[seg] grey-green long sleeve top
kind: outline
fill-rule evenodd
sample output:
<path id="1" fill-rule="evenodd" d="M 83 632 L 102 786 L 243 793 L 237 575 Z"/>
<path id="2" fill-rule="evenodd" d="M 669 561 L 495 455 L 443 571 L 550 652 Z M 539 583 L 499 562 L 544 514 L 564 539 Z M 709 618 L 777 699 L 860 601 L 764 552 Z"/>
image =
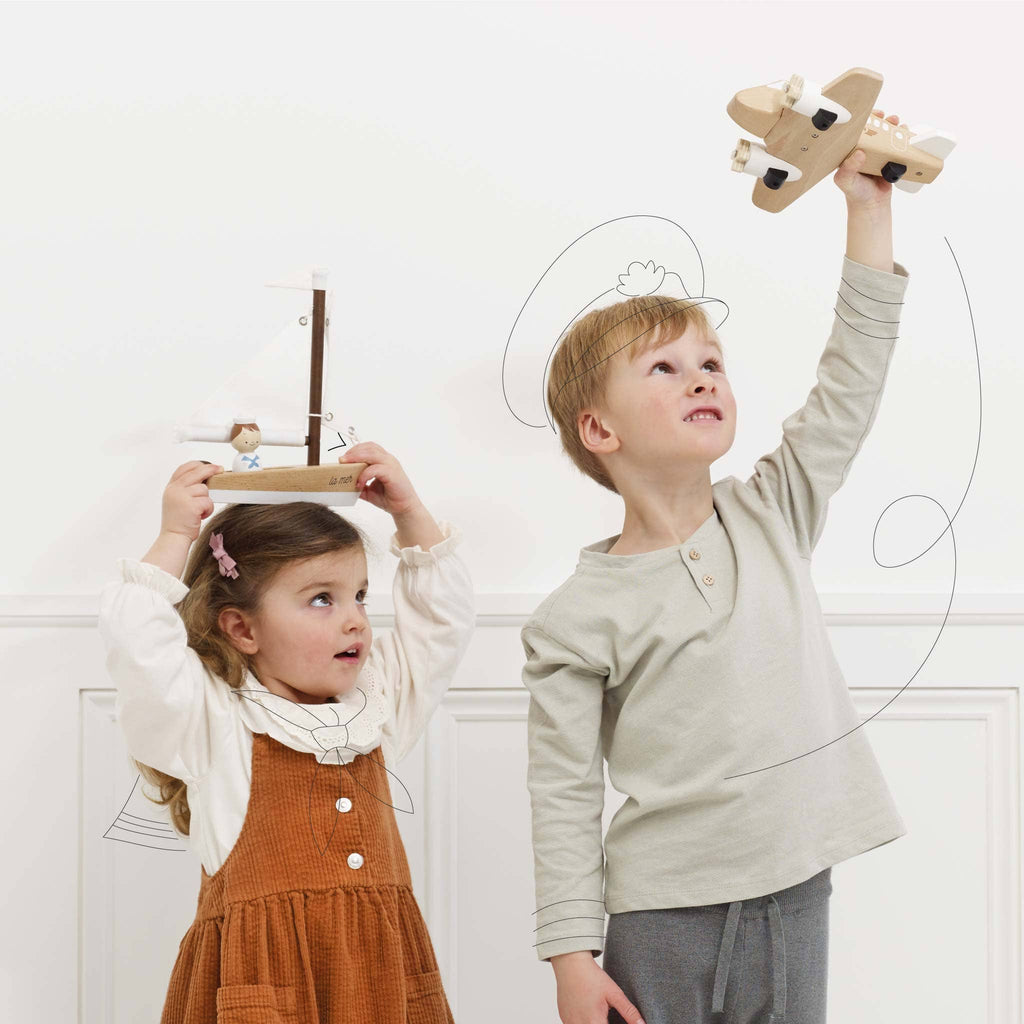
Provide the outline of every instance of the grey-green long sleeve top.
<path id="1" fill-rule="evenodd" d="M 831 647 L 810 571 L 812 552 L 823 531 L 829 499 L 840 487 L 875 418 L 893 351 L 908 273 L 898 262 L 891 274 L 844 258 L 834 324 L 805 405 L 783 421 L 780 447 L 759 459 L 749 480 L 727 477 L 712 484 L 714 512 L 683 544 L 638 554 L 608 555 L 619 535 L 583 547 L 574 573 L 542 602 L 520 633 L 527 659 L 522 678 L 529 691 L 528 744 L 536 898 L 535 948 L 539 959 L 577 950 L 604 951 L 604 912 L 703 905 L 751 898 L 797 884 L 825 868 L 906 834 Z M 626 796 L 602 843 L 603 758 L 613 787 Z"/>

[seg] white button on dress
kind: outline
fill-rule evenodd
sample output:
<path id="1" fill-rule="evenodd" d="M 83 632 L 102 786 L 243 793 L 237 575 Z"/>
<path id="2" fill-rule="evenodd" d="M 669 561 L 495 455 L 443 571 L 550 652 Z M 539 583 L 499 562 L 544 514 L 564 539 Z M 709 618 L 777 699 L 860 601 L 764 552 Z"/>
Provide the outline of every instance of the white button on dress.
<path id="1" fill-rule="evenodd" d="M 347 862 L 350 867 L 354 869 L 358 869 L 363 865 L 364 861 L 363 857 L 358 853 L 352 853 L 347 857 Z"/>
<path id="2" fill-rule="evenodd" d="M 352 806 L 352 801 L 346 797 L 341 797 L 336 802 L 336 807 L 339 812 L 347 812 L 351 810 Z"/>

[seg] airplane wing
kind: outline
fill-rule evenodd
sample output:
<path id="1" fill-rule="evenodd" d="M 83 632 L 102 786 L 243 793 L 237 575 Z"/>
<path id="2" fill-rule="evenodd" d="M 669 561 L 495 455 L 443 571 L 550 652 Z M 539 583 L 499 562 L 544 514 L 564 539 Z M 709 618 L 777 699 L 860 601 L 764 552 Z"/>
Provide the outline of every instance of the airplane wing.
<path id="1" fill-rule="evenodd" d="M 852 115 L 845 124 L 833 123 L 827 130 L 819 131 L 809 117 L 783 105 L 781 117 L 764 138 L 766 152 L 800 168 L 802 173 L 800 179 L 784 182 L 779 189 L 769 189 L 760 178 L 755 184 L 752 200 L 755 206 L 768 212 L 779 212 L 797 199 L 825 176 L 833 172 L 852 150 L 856 148 L 867 121 L 873 110 L 883 82 L 882 75 L 865 68 L 853 68 L 840 75 L 821 90 L 821 95 L 843 106 Z"/>

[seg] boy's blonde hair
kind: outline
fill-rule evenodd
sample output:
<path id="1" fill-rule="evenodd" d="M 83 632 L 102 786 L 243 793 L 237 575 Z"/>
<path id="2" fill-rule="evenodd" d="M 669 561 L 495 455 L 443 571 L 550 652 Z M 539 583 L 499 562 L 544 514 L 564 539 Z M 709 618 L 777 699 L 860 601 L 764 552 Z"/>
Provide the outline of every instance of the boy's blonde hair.
<path id="1" fill-rule="evenodd" d="M 317 502 L 299 501 L 282 504 L 236 504 L 225 507 L 205 524 L 191 550 L 183 580 L 190 591 L 174 606 L 184 623 L 189 643 L 206 667 L 233 689 L 242 689 L 252 658 L 235 648 L 218 626 L 220 611 L 231 607 L 258 616 L 267 585 L 287 563 L 330 553 L 366 549 L 368 542 L 362 531 L 328 507 Z M 145 794 L 153 803 L 169 805 L 169 814 L 176 830 L 187 835 L 191 828 L 185 781 L 131 758 L 146 781 L 159 790 L 160 800 Z M 218 560 L 213 556 L 209 541 L 213 533 L 223 534 L 224 548 L 237 563 L 239 577 L 221 576 Z"/>
<path id="2" fill-rule="evenodd" d="M 631 363 L 651 349 L 682 335 L 689 326 L 721 344 L 713 327 L 700 302 L 654 294 L 634 297 L 607 307 L 591 311 L 573 324 L 558 346 L 553 357 L 546 390 L 548 406 L 557 424 L 563 450 L 580 471 L 617 495 L 618 490 L 598 455 L 587 448 L 581 440 L 577 420 L 581 411 L 589 407 L 601 408 L 604 404 L 612 359 L 623 347 Z"/>

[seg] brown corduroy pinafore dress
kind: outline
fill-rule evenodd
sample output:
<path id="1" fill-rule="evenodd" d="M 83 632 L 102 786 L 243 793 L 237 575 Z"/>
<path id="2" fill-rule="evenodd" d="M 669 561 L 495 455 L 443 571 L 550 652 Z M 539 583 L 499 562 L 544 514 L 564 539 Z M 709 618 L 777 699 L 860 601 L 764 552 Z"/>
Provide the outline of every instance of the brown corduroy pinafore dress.
<path id="1" fill-rule="evenodd" d="M 210 877 L 202 867 L 196 918 L 181 942 L 169 985 L 160 1024 L 410 1024 L 454 1024 L 427 929 L 412 891 L 409 869 L 393 809 L 380 746 L 366 755 L 341 750 L 345 766 L 314 754 L 296 751 L 264 733 L 254 733 L 250 797 L 241 833 L 223 865 Z"/>

